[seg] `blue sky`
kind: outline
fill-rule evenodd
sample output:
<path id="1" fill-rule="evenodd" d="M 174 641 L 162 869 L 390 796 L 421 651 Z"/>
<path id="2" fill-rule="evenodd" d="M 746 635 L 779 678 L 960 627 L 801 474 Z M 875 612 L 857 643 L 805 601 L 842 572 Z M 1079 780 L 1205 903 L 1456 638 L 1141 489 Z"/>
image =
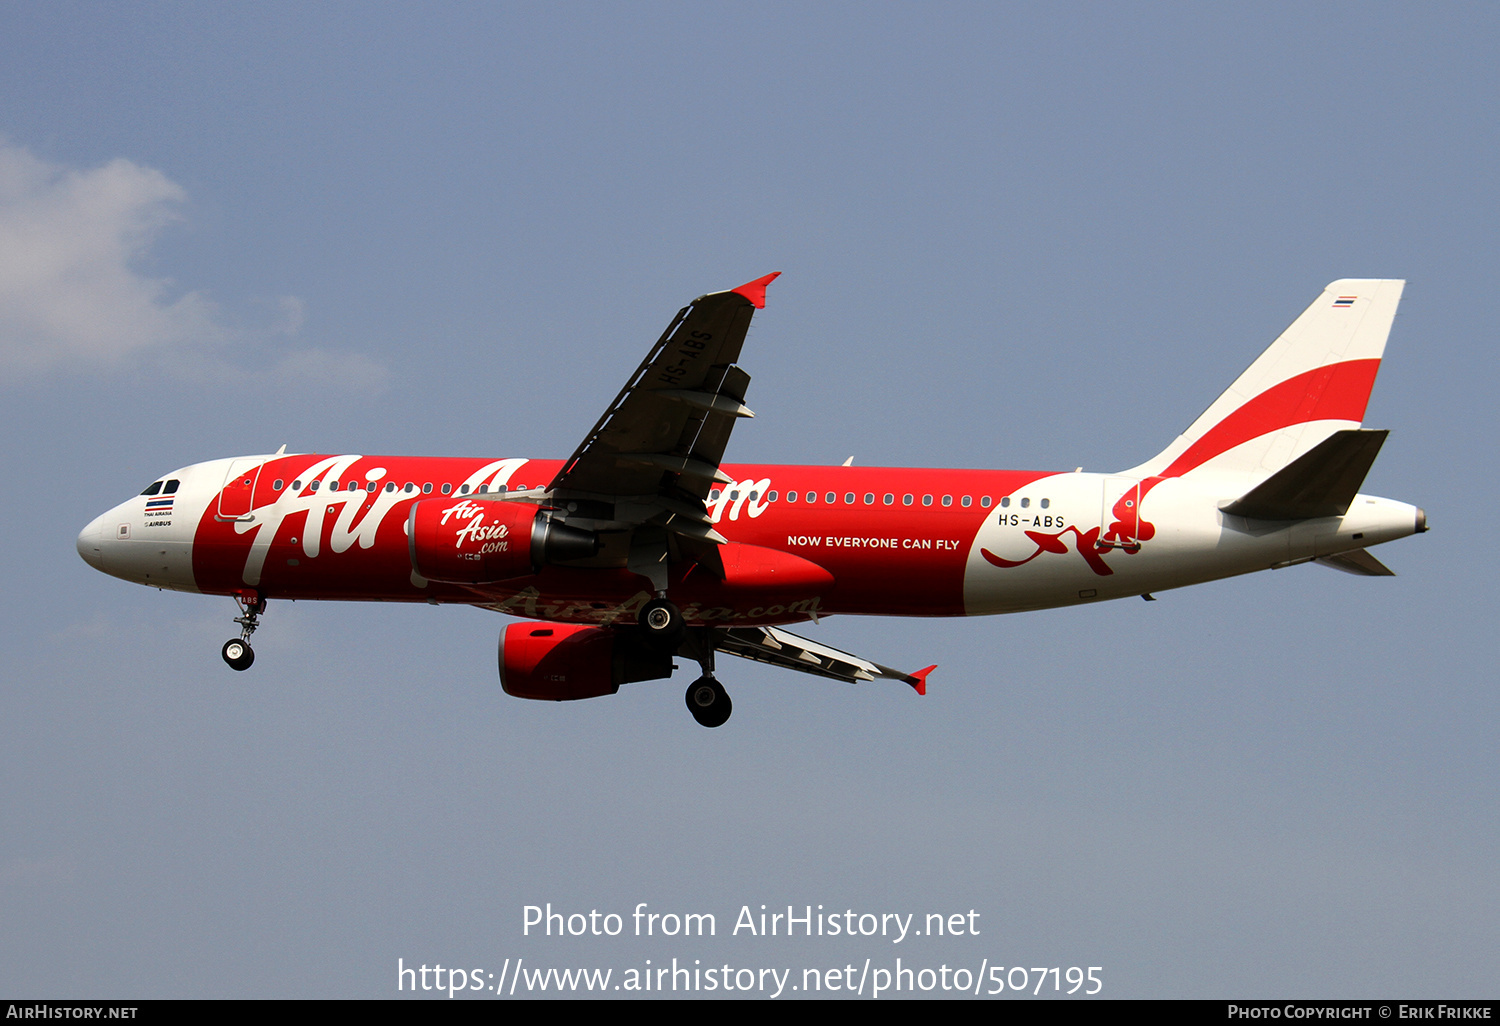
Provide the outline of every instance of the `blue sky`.
<path id="1" fill-rule="evenodd" d="M 432 5 L 112 5 L 12 4 L 0 11 L 0 355 L 5 477 L 26 497 L 6 509 L 0 700 L 0 993 L 33 996 L 393 996 L 397 961 L 496 968 L 505 959 L 621 968 L 674 957 L 799 968 L 906 957 L 927 964 L 1102 965 L 1108 996 L 1493 996 L 1497 936 L 1494 576 L 1475 531 L 1496 500 L 1487 415 L 1496 386 L 1483 285 L 1494 276 L 1497 14 L 1483 5 Z M 895 666 L 940 665 L 925 700 L 898 686 L 842 687 L 746 664 L 722 668 L 737 710 L 726 729 L 701 731 L 681 708 L 686 677 L 559 707 L 508 699 L 494 675 L 495 616 L 467 609 L 273 604 L 247 675 L 219 662 L 233 606 L 102 578 L 76 558 L 77 529 L 160 474 L 193 461 L 273 449 L 543 457 L 569 453 L 684 301 L 781 269 L 743 352 L 757 418 L 735 430 L 731 460 L 1118 470 L 1159 451 L 1333 278 L 1410 279 L 1365 424 L 1393 431 L 1366 489 L 1426 507 L 1435 530 L 1378 552 L 1400 576 L 1371 581 L 1307 566 L 1109 606 L 969 621 L 826 620 L 813 636 Z M 742 904 L 925 913 L 980 910 L 983 933 L 906 951 L 881 942 L 722 937 Z M 523 905 L 715 912 L 722 936 L 695 943 L 522 937 Z"/>

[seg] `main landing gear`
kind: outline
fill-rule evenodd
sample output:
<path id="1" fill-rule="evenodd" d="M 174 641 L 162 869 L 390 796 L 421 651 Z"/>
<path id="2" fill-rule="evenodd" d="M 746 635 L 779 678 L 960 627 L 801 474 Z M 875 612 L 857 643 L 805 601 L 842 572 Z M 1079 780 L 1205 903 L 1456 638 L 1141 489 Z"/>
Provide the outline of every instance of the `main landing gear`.
<path id="1" fill-rule="evenodd" d="M 662 596 L 650 601 L 641 609 L 638 619 L 644 637 L 649 645 L 659 651 L 675 651 L 683 638 L 685 621 L 677 606 Z"/>
<path id="2" fill-rule="evenodd" d="M 241 671 L 248 669 L 254 662 L 254 653 L 249 640 L 259 625 L 259 617 L 266 609 L 266 599 L 255 592 L 235 593 L 234 598 L 240 609 L 242 615 L 233 621 L 242 627 L 240 638 L 226 641 L 221 650 L 222 659 L 234 670 Z"/>
<path id="3" fill-rule="evenodd" d="M 732 712 L 732 702 L 722 684 L 712 675 L 705 675 L 694 681 L 687 689 L 685 699 L 688 709 L 698 723 L 704 727 L 713 728 L 720 726 L 727 721 Z"/>
<path id="4" fill-rule="evenodd" d="M 647 644 L 655 649 L 692 658 L 700 664 L 703 674 L 686 689 L 685 702 L 689 711 L 697 722 L 704 727 L 715 728 L 724 724 L 732 713 L 732 702 L 724 687 L 714 676 L 714 648 L 712 630 L 707 628 L 687 628 L 680 610 L 662 595 L 643 606 L 639 615 L 640 628 Z"/>

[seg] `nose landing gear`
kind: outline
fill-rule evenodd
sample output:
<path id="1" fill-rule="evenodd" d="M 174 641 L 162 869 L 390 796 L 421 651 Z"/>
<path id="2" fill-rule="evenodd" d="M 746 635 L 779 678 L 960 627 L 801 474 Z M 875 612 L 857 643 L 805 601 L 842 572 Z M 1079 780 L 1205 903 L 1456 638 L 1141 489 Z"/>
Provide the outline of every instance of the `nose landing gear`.
<path id="1" fill-rule="evenodd" d="M 266 609 L 266 599 L 255 592 L 238 592 L 233 596 L 243 614 L 233 621 L 242 627 L 240 638 L 227 640 L 221 650 L 221 655 L 225 662 L 234 670 L 241 671 L 248 669 L 254 662 L 254 653 L 249 640 L 259 625 L 259 617 Z"/>
<path id="2" fill-rule="evenodd" d="M 254 653 L 247 641 L 240 639 L 232 639 L 224 643 L 221 654 L 226 663 L 234 670 L 241 671 L 248 669 L 254 660 Z"/>

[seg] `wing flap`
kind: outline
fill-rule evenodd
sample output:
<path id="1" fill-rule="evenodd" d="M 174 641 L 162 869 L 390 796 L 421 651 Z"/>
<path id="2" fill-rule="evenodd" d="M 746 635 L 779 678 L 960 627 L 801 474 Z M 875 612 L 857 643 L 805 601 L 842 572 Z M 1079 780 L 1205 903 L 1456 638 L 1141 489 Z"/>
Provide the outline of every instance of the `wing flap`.
<path id="1" fill-rule="evenodd" d="M 756 626 L 721 629 L 715 632 L 715 648 L 726 653 L 759 662 L 850 683 L 869 681 L 879 678 L 898 680 L 911 686 L 921 694 L 925 694 L 926 677 L 935 667 L 908 674 L 774 627 Z"/>

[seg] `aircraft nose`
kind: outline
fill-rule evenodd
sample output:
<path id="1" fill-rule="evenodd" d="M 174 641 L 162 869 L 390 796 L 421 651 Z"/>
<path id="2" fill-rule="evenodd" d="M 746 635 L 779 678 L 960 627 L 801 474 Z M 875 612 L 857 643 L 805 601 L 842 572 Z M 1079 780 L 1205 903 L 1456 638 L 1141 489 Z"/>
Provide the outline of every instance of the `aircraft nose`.
<path id="1" fill-rule="evenodd" d="M 79 534 L 76 543 L 78 553 L 89 565 L 96 569 L 103 570 L 103 516 L 93 519 Z"/>

